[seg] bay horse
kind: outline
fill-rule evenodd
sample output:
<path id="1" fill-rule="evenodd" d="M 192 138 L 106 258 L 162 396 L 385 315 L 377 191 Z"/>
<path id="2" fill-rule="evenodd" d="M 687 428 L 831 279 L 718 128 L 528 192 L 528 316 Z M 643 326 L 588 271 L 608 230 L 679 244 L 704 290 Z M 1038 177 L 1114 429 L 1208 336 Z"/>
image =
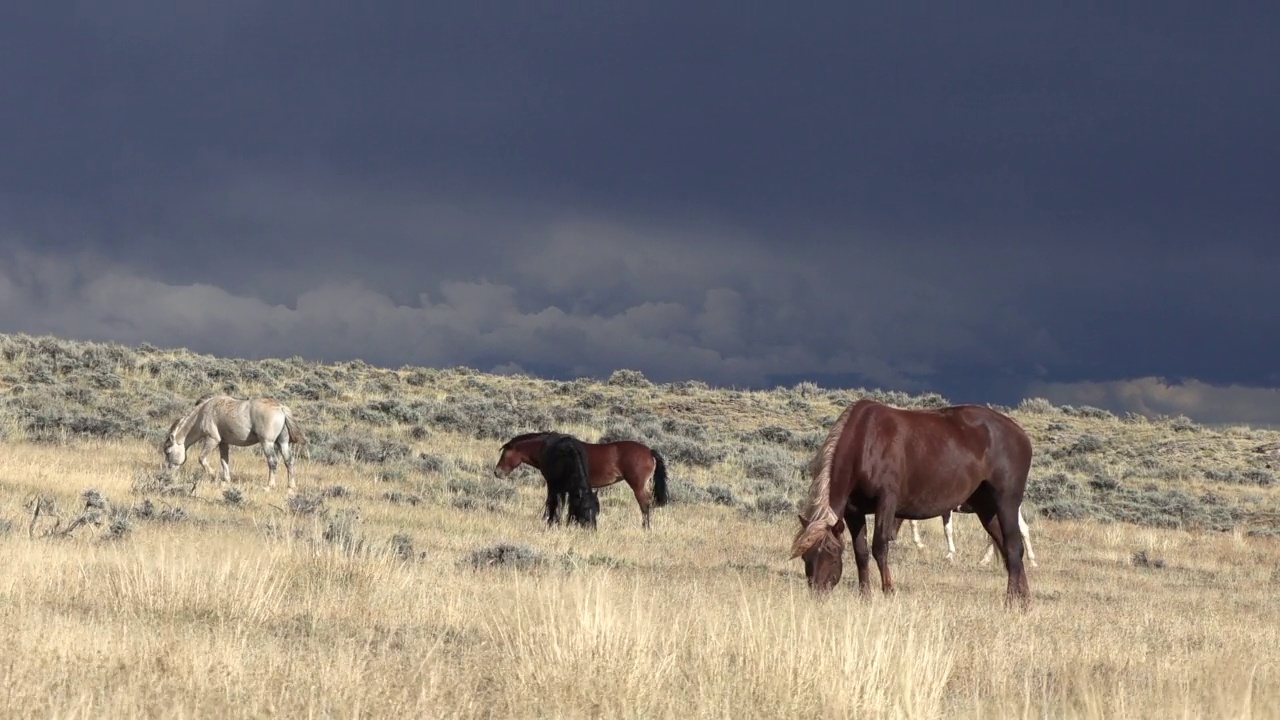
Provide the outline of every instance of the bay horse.
<path id="1" fill-rule="evenodd" d="M 953 561 L 956 550 L 953 535 L 952 519 L 954 513 L 972 513 L 971 509 L 962 504 L 953 510 L 942 514 L 944 537 L 948 547 L 948 551 L 945 557 L 948 561 Z M 1021 507 L 1018 509 L 1018 522 L 1019 530 L 1026 552 L 1027 564 L 1031 567 L 1038 567 L 1029 536 L 1029 528 L 1023 516 Z M 985 566 L 990 563 L 997 549 L 995 543 L 988 539 L 987 550 L 979 562 L 979 566 Z M 926 547 L 919 536 L 919 524 L 923 521 L 911 520 L 912 538 L 915 545 L 919 548 Z M 904 518 L 897 518 L 894 531 L 895 538 Z"/>
<path id="2" fill-rule="evenodd" d="M 861 592 L 865 595 L 871 591 L 869 558 L 874 555 L 881 577 L 882 592 L 891 595 L 895 590 L 887 556 L 898 518 L 921 520 L 942 515 L 963 504 L 973 510 L 1002 554 L 1008 575 L 1006 604 L 1016 600 L 1028 608 L 1030 591 L 1023 562 L 1024 548 L 1017 521 L 1033 453 L 1030 438 L 1012 418 L 984 406 L 962 405 L 925 410 L 900 409 L 864 398 L 850 405 L 839 416 L 809 466 L 811 481 L 805 508 L 799 515 L 800 527 L 792 545 L 791 558 L 802 557 L 809 586 L 816 591 L 830 591 L 842 575 L 843 531 L 850 530 Z M 869 513 L 875 516 L 875 533 L 869 550 L 866 524 Z"/>
<path id="3" fill-rule="evenodd" d="M 165 473 L 171 473 L 186 462 L 188 447 L 200 442 L 199 462 L 209 474 L 215 473 L 206 458 L 216 445 L 220 453 L 222 485 L 230 482 L 229 447 L 261 445 L 269 471 L 267 488 L 275 487 L 278 458 L 283 458 L 287 470 L 289 491 L 296 489 L 292 443 L 303 444 L 306 439 L 287 406 L 271 398 L 239 399 L 224 395 L 213 395 L 199 402 L 189 411 L 173 422 L 161 446 Z"/>
<path id="4" fill-rule="evenodd" d="M 594 443 L 581 441 L 586 452 L 590 488 L 597 489 L 625 480 L 631 488 L 642 513 L 642 527 L 649 530 L 651 506 L 665 506 L 668 501 L 667 476 L 664 458 L 660 453 L 639 442 L 627 440 L 605 443 Z M 501 446 L 499 459 L 494 468 L 495 477 L 505 477 L 522 464 L 528 464 L 538 469 L 542 469 L 537 459 L 547 436 L 552 433 L 544 431 L 517 435 Z M 653 482 L 652 496 L 646 487 L 651 478 Z"/>
<path id="5" fill-rule="evenodd" d="M 550 433 L 544 437 L 539 463 L 543 475 L 547 482 L 547 497 L 545 511 L 546 521 L 549 527 L 560 522 L 559 505 L 561 497 L 567 496 L 569 521 L 594 530 L 597 526 L 599 503 L 596 493 L 588 484 L 587 456 L 583 441 L 572 436 L 559 433 Z"/>

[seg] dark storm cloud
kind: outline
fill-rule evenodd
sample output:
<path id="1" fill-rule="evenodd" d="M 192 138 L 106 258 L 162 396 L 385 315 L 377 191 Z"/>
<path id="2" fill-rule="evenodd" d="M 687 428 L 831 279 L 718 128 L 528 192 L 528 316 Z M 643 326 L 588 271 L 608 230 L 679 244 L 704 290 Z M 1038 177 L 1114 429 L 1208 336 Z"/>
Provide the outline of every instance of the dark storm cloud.
<path id="1" fill-rule="evenodd" d="M 1108 384 L 1158 377 L 1195 378 L 1207 387 L 1178 397 L 1219 415 L 1235 411 L 1208 396 L 1243 397 L 1231 388 L 1276 386 L 1276 328 L 1280 158 L 1276 10 L 1241 15 L 1173 3 L 1154 15 L 1123 4 L 1097 8 L 826 4 L 748 9 L 734 3 L 379 4 L 376 9 L 296 2 L 199 4 L 134 1 L 7 8 L 0 32 L 0 330 L 51 331 L 96 338 L 183 344 L 206 351 L 486 366 L 573 375 L 635 366 L 658 378 L 757 384 L 810 377 L 942 392 L 958 400 L 1012 402 L 1033 388 L 1125 407 L 1156 407 Z"/>

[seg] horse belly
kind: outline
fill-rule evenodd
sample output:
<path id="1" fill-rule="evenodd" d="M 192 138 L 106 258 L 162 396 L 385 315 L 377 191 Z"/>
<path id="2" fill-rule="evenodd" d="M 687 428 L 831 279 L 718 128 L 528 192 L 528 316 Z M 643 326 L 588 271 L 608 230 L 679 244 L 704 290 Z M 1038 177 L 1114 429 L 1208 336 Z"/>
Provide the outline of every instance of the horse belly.
<path id="1" fill-rule="evenodd" d="M 947 512 L 952 512 L 969 500 L 982 481 L 975 481 L 971 483 L 961 483 L 942 488 L 929 485 L 903 488 L 898 497 L 897 516 L 906 519 L 919 520 L 937 517 Z"/>
<path id="2" fill-rule="evenodd" d="M 217 428 L 222 442 L 234 446 L 250 446 L 260 442 L 259 436 L 252 429 L 238 422 L 219 422 Z"/>

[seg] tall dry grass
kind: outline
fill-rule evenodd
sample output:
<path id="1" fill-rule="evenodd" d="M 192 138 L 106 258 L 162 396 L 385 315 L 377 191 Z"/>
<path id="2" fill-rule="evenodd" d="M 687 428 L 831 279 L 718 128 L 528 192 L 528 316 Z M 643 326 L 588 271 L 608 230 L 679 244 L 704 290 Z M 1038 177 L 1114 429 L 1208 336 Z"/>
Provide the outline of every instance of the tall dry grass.
<path id="1" fill-rule="evenodd" d="M 863 600 L 844 583 L 825 600 L 808 595 L 799 563 L 785 558 L 795 518 L 762 519 L 712 504 L 673 505 L 656 512 L 653 532 L 641 532 L 633 500 L 610 490 L 599 533 L 541 527 L 537 485 L 522 485 L 516 498 L 499 510 L 382 503 L 383 482 L 315 462 L 301 465 L 304 488 L 343 484 L 349 491 L 315 514 L 290 514 L 282 488 L 270 493 L 246 482 L 241 503 L 224 502 L 215 484 L 159 501 L 184 510 L 166 520 L 133 518 L 128 532 L 113 540 L 106 525 L 86 525 L 67 536 L 28 537 L 26 500 L 45 492 L 68 514 L 84 489 L 95 488 L 117 509 L 141 501 L 130 490 L 139 471 L 158 462 L 154 448 L 135 441 L 0 445 L 0 563 L 0 634 L 7 649 L 0 664 L 4 717 L 604 717 L 1141 718 L 1280 717 L 1280 542 L 1273 538 L 1041 520 L 1031 526 L 1041 566 L 1030 573 L 1035 605 L 1027 615 L 1003 610 L 1004 571 L 976 567 L 986 542 L 970 516 L 957 517 L 958 563 L 947 564 L 938 523 L 925 524 L 925 551 L 902 542 L 892 550 L 900 594 Z M 534 563 L 475 567 L 472 553 L 508 542 Z M 252 450 L 232 456 L 256 483 L 264 472 Z M 359 510 L 342 543 L 332 531 L 335 516 Z M 396 553 L 394 534 L 410 539 L 414 553 Z M 489 459 L 480 448 L 458 448 L 453 455 Z"/>

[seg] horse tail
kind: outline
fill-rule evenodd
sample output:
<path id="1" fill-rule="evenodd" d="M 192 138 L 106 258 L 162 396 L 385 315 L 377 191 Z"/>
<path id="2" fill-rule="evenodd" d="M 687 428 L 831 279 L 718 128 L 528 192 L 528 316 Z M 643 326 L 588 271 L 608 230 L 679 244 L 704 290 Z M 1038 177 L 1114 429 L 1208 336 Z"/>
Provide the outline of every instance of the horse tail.
<path id="1" fill-rule="evenodd" d="M 669 499 L 667 480 L 667 473 L 664 458 L 658 451 L 650 449 L 655 462 L 655 468 L 653 476 L 654 484 L 654 497 L 655 505 L 660 507 L 666 505 Z"/>
<path id="2" fill-rule="evenodd" d="M 289 439 L 290 443 L 299 445 L 307 443 L 307 439 L 300 427 L 293 419 L 287 409 L 284 415 L 286 429 L 289 435 Z"/>

